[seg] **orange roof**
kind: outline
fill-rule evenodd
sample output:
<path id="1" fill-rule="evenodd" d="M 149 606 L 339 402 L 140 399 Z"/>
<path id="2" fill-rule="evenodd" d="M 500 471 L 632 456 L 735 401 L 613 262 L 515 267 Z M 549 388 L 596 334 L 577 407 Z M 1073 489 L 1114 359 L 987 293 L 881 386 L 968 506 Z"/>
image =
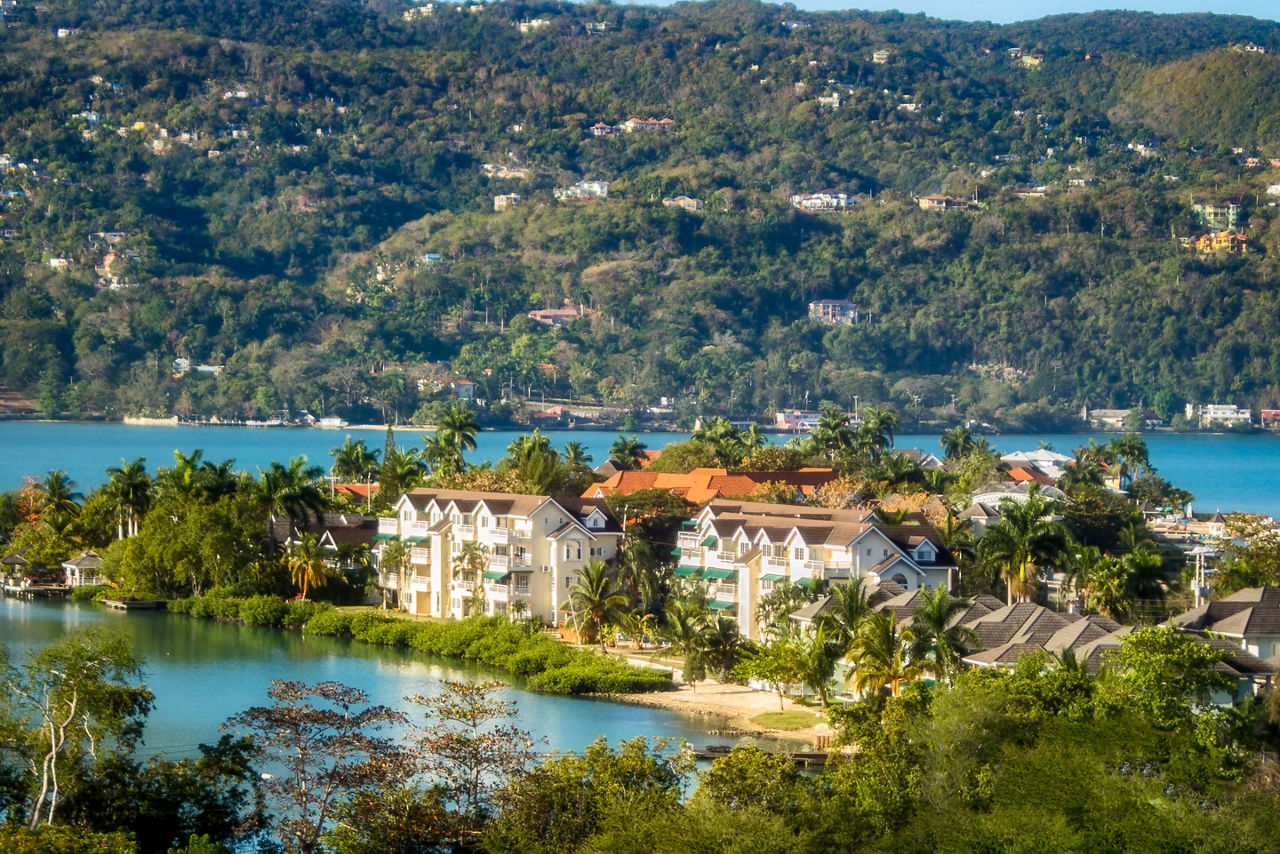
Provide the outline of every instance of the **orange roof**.
<path id="1" fill-rule="evenodd" d="M 333 488 L 335 497 L 345 497 L 357 499 L 363 501 L 379 492 L 379 483 L 374 482 L 372 483 L 345 483 L 335 484 Z"/>
<path id="2" fill-rule="evenodd" d="M 789 484 L 805 495 L 834 478 L 836 474 L 830 469 L 807 469 L 797 472 L 742 472 L 730 473 L 724 468 L 698 468 L 686 474 L 647 471 L 620 471 L 603 482 L 589 487 L 581 496 L 588 498 L 630 493 L 647 489 L 665 489 L 694 503 L 704 503 L 716 498 L 749 495 L 760 485 L 767 482 L 780 482 Z"/>
<path id="3" fill-rule="evenodd" d="M 1033 467 L 1017 467 L 1010 470 L 1010 475 L 1015 481 L 1020 483 L 1027 482 L 1034 482 L 1040 485 L 1054 485 L 1053 479 L 1044 473 Z"/>

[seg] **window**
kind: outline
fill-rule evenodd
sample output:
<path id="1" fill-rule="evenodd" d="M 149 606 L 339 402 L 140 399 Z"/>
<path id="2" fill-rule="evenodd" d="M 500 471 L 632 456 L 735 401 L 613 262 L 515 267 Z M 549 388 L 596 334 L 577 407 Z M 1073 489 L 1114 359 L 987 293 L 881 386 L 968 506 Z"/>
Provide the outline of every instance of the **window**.
<path id="1" fill-rule="evenodd" d="M 793 558 L 796 560 L 806 560 L 806 549 L 802 546 L 798 546 L 793 549 Z"/>
<path id="2" fill-rule="evenodd" d="M 909 583 L 907 577 L 901 573 L 897 573 L 892 578 L 893 581 L 905 588 L 909 588 Z"/>
<path id="3" fill-rule="evenodd" d="M 565 542 L 565 552 L 564 557 L 568 560 L 582 560 L 582 545 L 581 541 L 575 540 L 570 540 Z"/>
<path id="4" fill-rule="evenodd" d="M 515 588 L 517 592 L 522 592 L 527 593 L 529 588 L 529 577 L 528 573 L 518 573 L 515 577 Z"/>
<path id="5" fill-rule="evenodd" d="M 489 517 L 486 515 L 481 515 L 479 519 L 479 523 L 480 527 L 485 528 L 489 527 Z"/>
<path id="6" fill-rule="evenodd" d="M 748 551 L 749 543 L 743 541 L 739 542 L 737 552 L 740 555 L 744 554 Z"/>

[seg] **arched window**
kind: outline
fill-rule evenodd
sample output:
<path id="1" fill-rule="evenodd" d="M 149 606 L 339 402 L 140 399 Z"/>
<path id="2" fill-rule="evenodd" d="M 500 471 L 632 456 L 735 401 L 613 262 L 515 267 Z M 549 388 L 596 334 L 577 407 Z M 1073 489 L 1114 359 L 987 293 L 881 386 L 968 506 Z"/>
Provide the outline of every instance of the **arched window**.
<path id="1" fill-rule="evenodd" d="M 909 583 L 907 577 L 901 573 L 897 573 L 891 578 L 894 582 L 905 588 L 909 588 Z"/>

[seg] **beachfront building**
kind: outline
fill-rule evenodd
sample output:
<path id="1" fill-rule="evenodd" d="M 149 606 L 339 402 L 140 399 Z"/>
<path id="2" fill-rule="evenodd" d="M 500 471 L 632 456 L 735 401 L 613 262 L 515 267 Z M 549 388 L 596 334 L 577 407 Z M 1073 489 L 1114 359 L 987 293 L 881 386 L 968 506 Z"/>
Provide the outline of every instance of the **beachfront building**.
<path id="1" fill-rule="evenodd" d="M 379 586 L 398 601 L 400 608 L 414 614 L 460 618 L 477 612 L 491 615 L 536 616 L 552 624 L 560 624 L 571 586 L 591 560 L 611 561 L 616 555 L 623 531 L 603 500 L 456 490 L 414 489 L 396 503 L 393 516 L 380 518 L 376 538 Z M 396 541 L 404 548 L 389 548 Z"/>
<path id="2" fill-rule="evenodd" d="M 886 524 L 875 517 L 870 509 L 846 510 L 729 500 L 713 500 L 677 535 L 677 576 L 706 582 L 711 608 L 737 618 L 741 635 L 755 640 L 760 634 L 753 615 L 762 597 L 784 582 L 808 585 L 820 580 L 842 585 L 861 578 L 872 591 L 888 580 L 905 592 L 944 584 L 950 590 L 955 564 L 936 528 L 917 513 L 898 524 Z"/>

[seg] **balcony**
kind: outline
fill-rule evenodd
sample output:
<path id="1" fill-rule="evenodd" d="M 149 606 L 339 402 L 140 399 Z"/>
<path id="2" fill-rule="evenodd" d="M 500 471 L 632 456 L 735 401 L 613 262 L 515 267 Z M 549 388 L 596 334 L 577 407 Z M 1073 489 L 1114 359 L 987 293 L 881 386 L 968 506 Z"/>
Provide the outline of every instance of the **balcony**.
<path id="1" fill-rule="evenodd" d="M 721 602 L 737 603 L 738 599 L 738 585 L 733 583 L 720 583 L 716 585 L 714 600 Z"/>
<path id="2" fill-rule="evenodd" d="M 787 562 L 785 558 L 773 557 L 764 557 L 763 564 L 767 572 L 768 570 L 785 571 L 787 568 Z"/>
<path id="3" fill-rule="evenodd" d="M 431 550 L 428 548 L 415 547 L 410 549 L 410 561 L 414 564 L 429 564 L 431 560 Z"/>
<path id="4" fill-rule="evenodd" d="M 486 590 L 494 602 L 503 601 L 507 602 L 516 601 L 530 601 L 532 596 L 528 586 L 513 586 L 507 583 L 487 583 Z"/>
<path id="5" fill-rule="evenodd" d="M 823 571 L 823 577 L 828 580 L 837 579 L 847 579 L 851 577 L 853 573 L 853 567 L 852 563 L 842 563 L 826 562 Z"/>
<path id="6" fill-rule="evenodd" d="M 474 582 L 470 580 L 460 579 L 454 579 L 452 582 L 453 589 L 470 594 L 474 588 Z"/>
<path id="7" fill-rule="evenodd" d="M 681 548 L 680 553 L 680 563 L 687 564 L 697 564 L 701 563 L 702 557 L 702 549 L 698 548 Z"/>
<path id="8" fill-rule="evenodd" d="M 495 570 L 508 570 L 512 564 L 512 559 L 509 555 L 492 554 L 488 557 L 490 567 Z"/>
<path id="9" fill-rule="evenodd" d="M 378 586 L 389 589 L 399 589 L 400 585 L 400 573 L 396 572 L 379 572 Z"/>
<path id="10" fill-rule="evenodd" d="M 429 577 L 424 575 L 414 575 L 409 578 L 409 587 L 411 591 L 418 593 L 423 593 L 430 592 L 431 588 L 431 582 Z"/>
<path id="11" fill-rule="evenodd" d="M 403 537 L 418 536 L 429 536 L 430 523 L 425 521 L 412 521 L 401 524 L 401 532 Z"/>
<path id="12" fill-rule="evenodd" d="M 378 524 L 378 534 L 395 536 L 399 534 L 399 520 L 395 517 L 379 517 Z"/>
<path id="13" fill-rule="evenodd" d="M 507 544 L 531 538 L 532 534 L 531 528 L 519 527 L 513 528 L 491 528 L 485 530 L 485 536 L 491 542 L 497 544 Z"/>
<path id="14" fill-rule="evenodd" d="M 811 573 L 820 573 L 824 572 L 826 566 L 825 561 L 819 560 L 805 560 L 800 563 L 800 568 L 802 572 Z"/>
<path id="15" fill-rule="evenodd" d="M 680 532 L 677 536 L 677 546 L 682 549 L 695 549 L 700 547 L 703 538 L 696 532 Z"/>
<path id="16" fill-rule="evenodd" d="M 456 539 L 471 540 L 475 537 L 475 526 L 468 524 L 454 524 L 453 529 Z"/>

